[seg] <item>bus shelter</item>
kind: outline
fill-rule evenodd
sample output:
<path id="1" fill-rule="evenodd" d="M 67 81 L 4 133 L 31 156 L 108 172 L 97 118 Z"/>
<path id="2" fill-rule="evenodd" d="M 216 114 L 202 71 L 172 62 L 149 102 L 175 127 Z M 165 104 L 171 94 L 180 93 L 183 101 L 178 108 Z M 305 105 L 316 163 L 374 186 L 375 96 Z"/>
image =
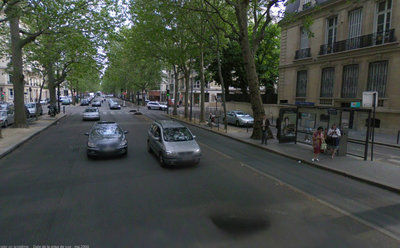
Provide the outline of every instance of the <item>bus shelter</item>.
<path id="1" fill-rule="evenodd" d="M 334 123 L 341 131 L 342 135 L 340 141 L 338 155 L 341 156 L 348 154 L 366 159 L 368 155 L 368 145 L 371 133 L 372 122 L 371 117 L 372 110 L 365 108 L 348 108 L 338 107 L 338 108 L 319 106 L 307 106 L 290 105 L 280 109 L 279 119 L 277 120 L 278 138 L 280 143 L 296 142 L 312 145 L 312 135 L 318 127 L 322 127 L 326 132 Z M 360 133 L 364 139 L 360 139 Z M 352 134 L 359 139 L 353 138 Z"/>

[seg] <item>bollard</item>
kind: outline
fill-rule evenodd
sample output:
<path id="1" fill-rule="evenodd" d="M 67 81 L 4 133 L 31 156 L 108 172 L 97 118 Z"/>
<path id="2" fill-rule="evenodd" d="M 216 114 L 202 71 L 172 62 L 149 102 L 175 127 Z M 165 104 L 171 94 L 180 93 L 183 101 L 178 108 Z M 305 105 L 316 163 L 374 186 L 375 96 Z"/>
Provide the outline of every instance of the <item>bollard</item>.
<path id="1" fill-rule="evenodd" d="M 248 130 L 249 126 L 247 122 L 246 125 L 246 130 L 248 134 Z"/>
<path id="2" fill-rule="evenodd" d="M 219 123 L 220 125 L 219 120 L 220 119 L 218 115 L 218 132 L 219 130 Z"/>
<path id="3" fill-rule="evenodd" d="M 65 106 L 63 106 L 63 112 L 65 115 Z"/>

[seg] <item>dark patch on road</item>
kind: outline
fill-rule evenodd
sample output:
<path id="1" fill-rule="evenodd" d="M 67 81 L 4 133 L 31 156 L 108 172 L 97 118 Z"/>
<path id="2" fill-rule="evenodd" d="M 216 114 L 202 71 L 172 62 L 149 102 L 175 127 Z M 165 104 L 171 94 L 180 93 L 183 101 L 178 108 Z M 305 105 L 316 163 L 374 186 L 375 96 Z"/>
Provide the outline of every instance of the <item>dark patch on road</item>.
<path id="1" fill-rule="evenodd" d="M 269 229 L 270 225 L 269 221 L 267 220 L 265 216 L 261 216 L 245 214 L 241 214 L 239 213 L 235 214 L 229 213 L 231 214 L 216 214 L 209 216 L 214 225 L 220 229 L 234 236 L 241 236 L 248 235 L 264 230 Z"/>

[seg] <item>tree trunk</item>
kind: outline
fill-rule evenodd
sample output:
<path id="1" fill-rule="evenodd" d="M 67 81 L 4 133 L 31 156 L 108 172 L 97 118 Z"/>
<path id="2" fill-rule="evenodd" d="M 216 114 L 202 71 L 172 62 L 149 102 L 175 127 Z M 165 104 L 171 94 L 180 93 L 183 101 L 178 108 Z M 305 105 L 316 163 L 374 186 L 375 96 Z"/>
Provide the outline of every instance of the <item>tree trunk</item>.
<path id="1" fill-rule="evenodd" d="M 176 116 L 177 114 L 177 104 L 179 103 L 178 94 L 179 81 L 178 80 L 178 73 L 175 65 L 173 66 L 174 72 L 174 81 L 175 79 L 174 86 L 174 98 L 173 115 Z"/>
<path id="2" fill-rule="evenodd" d="M 224 80 L 222 74 L 221 64 L 220 57 L 220 41 L 217 33 L 217 59 L 218 71 L 218 75 L 220 80 L 222 92 L 222 99 L 223 103 L 224 117 L 223 119 L 224 123 L 224 127 L 226 131 L 227 129 L 227 125 L 226 106 L 225 89 Z"/>
<path id="3" fill-rule="evenodd" d="M 264 113 L 265 114 L 260 94 L 259 83 L 256 68 L 254 56 L 254 52 L 250 46 L 250 43 L 248 33 L 248 22 L 247 9 L 248 3 L 245 1 L 243 1 L 235 8 L 237 20 L 239 25 L 239 41 L 242 53 L 243 60 L 250 92 L 250 96 L 251 106 L 253 111 L 254 121 L 254 125 L 253 132 L 251 136 L 252 139 L 261 139 L 261 126 Z"/>
<path id="4" fill-rule="evenodd" d="M 189 117 L 188 112 L 189 94 L 189 89 L 190 73 L 190 69 L 186 68 L 184 71 L 184 77 L 185 89 L 185 93 L 184 106 L 185 104 L 184 113 L 184 117 L 187 118 Z"/>
<path id="5" fill-rule="evenodd" d="M 6 14 L 9 19 L 10 28 L 11 44 L 11 61 L 12 69 L 10 74 L 10 78 L 13 85 L 14 91 L 14 104 L 15 112 L 14 127 L 19 128 L 28 128 L 25 106 L 24 99 L 24 81 L 23 68 L 22 47 L 20 35 L 19 18 L 18 14 L 19 8 L 20 8 L 17 3 L 6 8 Z"/>
<path id="6" fill-rule="evenodd" d="M 48 86 L 50 97 L 50 105 L 55 106 L 56 106 L 56 101 L 57 101 L 55 80 L 54 73 L 53 65 L 54 64 L 50 63 L 46 66 L 46 71 L 48 82 Z"/>
<path id="7" fill-rule="evenodd" d="M 200 49 L 200 74 L 201 86 L 201 90 L 200 95 L 201 93 L 200 106 L 200 122 L 205 122 L 205 86 L 204 67 L 204 55 L 203 42 L 201 42 Z"/>

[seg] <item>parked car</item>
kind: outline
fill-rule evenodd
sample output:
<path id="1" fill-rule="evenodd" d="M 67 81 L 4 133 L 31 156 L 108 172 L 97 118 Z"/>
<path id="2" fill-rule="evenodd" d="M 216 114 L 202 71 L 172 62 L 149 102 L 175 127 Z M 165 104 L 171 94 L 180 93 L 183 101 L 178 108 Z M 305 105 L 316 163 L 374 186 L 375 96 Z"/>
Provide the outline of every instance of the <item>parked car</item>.
<path id="1" fill-rule="evenodd" d="M 47 104 L 51 101 L 49 100 L 51 99 L 48 98 L 40 100 L 40 104 Z"/>
<path id="2" fill-rule="evenodd" d="M 66 99 L 62 100 L 62 105 L 70 105 L 71 102 L 70 101 L 68 98 L 64 98 Z"/>
<path id="3" fill-rule="evenodd" d="M 9 125 L 14 123 L 14 110 L 10 109 L 8 110 L 0 110 L 0 127 L 7 127 Z"/>
<path id="4" fill-rule="evenodd" d="M 2 110 L 13 109 L 13 105 L 12 103 L 0 101 L 0 110 Z"/>
<path id="5" fill-rule="evenodd" d="M 83 106 L 88 106 L 89 104 L 89 100 L 87 99 L 82 99 L 80 105 Z"/>
<path id="6" fill-rule="evenodd" d="M 100 113 L 98 109 L 99 108 L 92 107 L 90 107 L 85 109 L 82 115 L 82 120 L 100 120 Z"/>
<path id="7" fill-rule="evenodd" d="M 100 121 L 101 122 L 96 122 L 88 133 L 84 134 L 88 136 L 87 147 L 87 156 L 90 157 L 98 156 L 117 155 L 126 155 L 128 150 L 128 143 L 125 134 L 129 133 L 123 130 L 116 122 Z"/>
<path id="8" fill-rule="evenodd" d="M 252 126 L 254 123 L 254 118 L 248 114 L 242 111 L 230 111 L 228 112 L 227 113 L 227 123 L 229 124 L 233 124 L 237 126 L 247 126 L 245 125 Z"/>
<path id="9" fill-rule="evenodd" d="M 147 103 L 147 107 L 149 110 L 153 109 L 162 110 L 166 110 L 167 108 L 167 106 L 159 103 L 160 102 L 150 101 Z"/>
<path id="10" fill-rule="evenodd" d="M 101 101 L 99 100 L 94 100 L 91 105 L 93 106 L 91 107 L 101 107 Z"/>
<path id="11" fill-rule="evenodd" d="M 195 139 L 195 137 L 188 128 L 175 121 L 167 120 L 158 120 L 153 123 L 148 131 L 147 148 L 148 152 L 154 152 L 160 162 L 161 166 L 176 165 L 183 163 L 191 163 L 198 164 L 201 157 L 201 150 Z"/>
<path id="12" fill-rule="evenodd" d="M 109 101 L 109 105 L 110 109 L 121 109 L 121 107 L 119 103 L 115 101 L 111 101 L 113 100 Z"/>
<path id="13" fill-rule="evenodd" d="M 43 115 L 43 110 L 41 105 L 36 103 L 28 103 L 24 105 L 27 107 L 27 108 L 29 112 L 29 117 L 37 116 L 36 115 L 37 112 L 38 114 L 39 115 Z"/>

